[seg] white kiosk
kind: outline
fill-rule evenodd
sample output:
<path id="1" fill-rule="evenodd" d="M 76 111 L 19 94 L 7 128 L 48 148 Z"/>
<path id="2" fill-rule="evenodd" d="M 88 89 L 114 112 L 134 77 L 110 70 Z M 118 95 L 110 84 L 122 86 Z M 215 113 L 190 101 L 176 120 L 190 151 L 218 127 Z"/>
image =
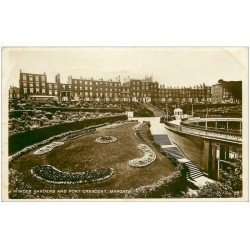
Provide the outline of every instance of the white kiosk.
<path id="1" fill-rule="evenodd" d="M 177 109 L 174 109 L 174 116 L 176 120 L 180 120 L 183 116 L 183 110 L 179 108 L 175 108 Z"/>

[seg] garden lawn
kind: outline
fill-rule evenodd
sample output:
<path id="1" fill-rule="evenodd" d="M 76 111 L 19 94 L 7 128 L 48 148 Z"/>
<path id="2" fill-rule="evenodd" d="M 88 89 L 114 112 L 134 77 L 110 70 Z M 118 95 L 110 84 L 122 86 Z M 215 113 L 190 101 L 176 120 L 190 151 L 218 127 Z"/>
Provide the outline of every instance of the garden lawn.
<path id="1" fill-rule="evenodd" d="M 161 178 L 172 174 L 177 168 L 154 147 L 148 136 L 148 125 L 142 126 L 141 133 L 145 140 L 143 143 L 147 144 L 156 154 L 156 160 L 148 166 L 141 168 L 130 167 L 128 161 L 143 156 L 143 152 L 136 147 L 142 142 L 135 137 L 135 132 L 132 128 L 137 122 L 133 122 L 124 125 L 118 128 L 106 129 L 102 128 L 97 130 L 96 134 L 82 136 L 72 140 L 64 141 L 64 145 L 55 148 L 49 153 L 42 155 L 34 155 L 34 150 L 22 156 L 13 163 L 12 168 L 23 174 L 24 182 L 29 186 L 31 190 L 56 190 L 54 194 L 43 194 L 43 198 L 96 198 L 100 197 L 96 193 L 86 192 L 82 190 L 103 190 L 102 198 L 111 198 L 112 190 L 127 190 L 154 183 Z M 48 183 L 44 181 L 36 179 L 31 173 L 31 169 L 39 165 L 51 165 L 61 171 L 73 173 L 100 168 L 114 168 L 115 174 L 111 179 L 104 182 L 88 184 L 56 184 Z M 102 144 L 95 141 L 96 138 L 103 135 L 107 136 L 111 135 L 117 137 L 117 141 L 109 144 Z M 73 195 L 67 192 L 71 189 L 80 190 L 76 196 L 71 196 Z M 64 194 L 58 195 L 57 190 L 66 190 Z M 122 198 L 124 194 L 120 194 L 114 197 Z"/>

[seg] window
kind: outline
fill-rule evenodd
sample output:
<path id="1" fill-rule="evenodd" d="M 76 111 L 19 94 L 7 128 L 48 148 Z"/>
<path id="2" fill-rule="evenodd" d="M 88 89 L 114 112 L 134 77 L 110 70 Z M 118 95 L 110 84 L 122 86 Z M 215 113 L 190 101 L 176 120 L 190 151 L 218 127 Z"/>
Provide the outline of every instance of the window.
<path id="1" fill-rule="evenodd" d="M 45 82 L 45 76 L 41 76 L 41 81 L 44 82 Z"/>
<path id="2" fill-rule="evenodd" d="M 50 90 L 51 88 L 52 90 L 52 85 L 51 84 L 48 85 Z"/>
<path id="3" fill-rule="evenodd" d="M 86 92 L 88 89 L 88 87 L 85 87 Z"/>
<path id="4" fill-rule="evenodd" d="M 62 89 L 65 90 L 65 85 L 62 85 Z"/>
<path id="5" fill-rule="evenodd" d="M 46 93 L 44 88 L 43 90 L 42 88 L 42 94 L 45 94 Z"/>
<path id="6" fill-rule="evenodd" d="M 90 91 L 89 96 L 92 97 L 92 92 L 91 93 Z"/>
<path id="7" fill-rule="evenodd" d="M 92 85 L 92 81 L 91 82 L 90 80 L 89 85 Z"/>
<path id="8" fill-rule="evenodd" d="M 55 91 L 55 95 L 58 95 L 58 91 L 56 89 Z"/>
<path id="9" fill-rule="evenodd" d="M 75 80 L 74 83 L 77 84 L 77 80 Z"/>
<path id="10" fill-rule="evenodd" d="M 30 94 L 33 94 L 34 93 L 34 89 L 32 87 L 30 90 Z"/>
<path id="11" fill-rule="evenodd" d="M 33 88 L 33 83 L 30 83 L 30 88 Z"/>
<path id="12" fill-rule="evenodd" d="M 39 94 L 40 90 L 39 92 L 39 88 L 36 88 L 36 94 Z"/>
<path id="13" fill-rule="evenodd" d="M 27 88 L 24 88 L 24 94 L 27 94 Z"/>
<path id="14" fill-rule="evenodd" d="M 82 81 L 79 81 L 80 84 L 82 84 Z"/>
<path id="15" fill-rule="evenodd" d="M 82 86 L 80 86 L 80 90 L 82 90 Z"/>
<path id="16" fill-rule="evenodd" d="M 22 78 L 25 82 L 27 80 L 27 76 L 25 75 L 23 75 Z"/>
<path id="17" fill-rule="evenodd" d="M 42 83 L 42 88 L 45 88 L 45 83 Z"/>
<path id="18" fill-rule="evenodd" d="M 90 88 L 88 89 L 92 91 L 92 87 L 88 87 Z"/>
<path id="19" fill-rule="evenodd" d="M 75 90 L 77 90 L 77 86 L 75 86 Z"/>
<path id="20" fill-rule="evenodd" d="M 52 95 L 52 90 L 49 90 L 49 95 Z"/>
<path id="21" fill-rule="evenodd" d="M 57 89 L 57 85 L 55 83 L 54 88 L 55 89 Z"/>
<path id="22" fill-rule="evenodd" d="M 23 84 L 23 87 L 27 87 L 27 83 L 25 81 Z"/>
<path id="23" fill-rule="evenodd" d="M 85 96 L 88 97 L 88 92 L 87 93 L 86 91 Z"/>
<path id="24" fill-rule="evenodd" d="M 71 85 L 68 85 L 68 89 L 71 90 Z"/>
<path id="25" fill-rule="evenodd" d="M 35 81 L 39 81 L 39 76 L 36 75 L 35 77 Z"/>
<path id="26" fill-rule="evenodd" d="M 33 76 L 31 75 L 29 75 L 29 81 L 33 81 Z"/>

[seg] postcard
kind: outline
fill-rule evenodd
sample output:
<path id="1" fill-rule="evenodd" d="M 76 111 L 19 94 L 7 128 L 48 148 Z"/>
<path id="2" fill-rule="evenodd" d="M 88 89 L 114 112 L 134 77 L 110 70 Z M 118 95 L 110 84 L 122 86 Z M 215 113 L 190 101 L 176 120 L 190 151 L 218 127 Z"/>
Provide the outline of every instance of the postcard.
<path id="1" fill-rule="evenodd" d="M 244 47 L 3 47 L 2 52 L 2 201 L 97 200 L 119 200 L 200 201 L 216 200 L 248 201 L 248 48 Z"/>

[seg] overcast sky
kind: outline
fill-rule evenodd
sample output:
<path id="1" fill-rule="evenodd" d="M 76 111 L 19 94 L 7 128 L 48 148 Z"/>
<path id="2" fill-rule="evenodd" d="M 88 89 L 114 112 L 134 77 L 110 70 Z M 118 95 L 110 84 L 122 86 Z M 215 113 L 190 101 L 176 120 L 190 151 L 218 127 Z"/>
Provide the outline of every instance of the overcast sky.
<path id="1" fill-rule="evenodd" d="M 231 80 L 241 80 L 246 79 L 248 65 L 248 50 L 245 48 L 187 48 L 180 47 L 174 48 L 166 48 L 162 47 L 156 48 L 151 47 L 141 48 L 118 48 L 99 48 L 79 48 L 53 48 L 7 48 L 3 49 L 3 84 L 18 86 L 19 74 L 20 68 L 23 72 L 32 73 L 46 73 L 49 82 L 54 82 L 56 73 L 60 73 L 61 77 L 61 82 L 66 83 L 68 75 L 72 75 L 73 79 L 81 77 L 88 78 L 92 77 L 96 79 L 102 78 L 115 80 L 120 74 L 121 80 L 126 77 L 142 79 L 146 75 L 152 75 L 154 80 L 167 86 L 189 86 L 204 83 L 211 85 L 217 83 L 218 79 Z"/>

